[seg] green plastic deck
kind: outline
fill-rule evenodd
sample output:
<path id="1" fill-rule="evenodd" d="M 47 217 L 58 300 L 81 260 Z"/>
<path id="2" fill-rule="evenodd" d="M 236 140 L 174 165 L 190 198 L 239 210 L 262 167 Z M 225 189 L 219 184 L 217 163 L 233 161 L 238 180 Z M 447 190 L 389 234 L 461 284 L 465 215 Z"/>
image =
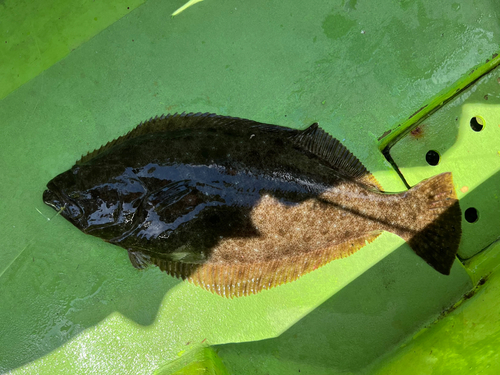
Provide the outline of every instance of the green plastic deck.
<path id="1" fill-rule="evenodd" d="M 49 68 L 85 42 L 143 3 L 145 0 L 116 0 L 103 2 L 90 0 L 60 0 L 40 1 L 18 0 L 2 0 L 0 4 L 0 67 L 0 99 Z"/>
<path id="2" fill-rule="evenodd" d="M 203 0 L 171 19 L 170 15 L 184 2 L 151 0 L 122 17 L 113 13 L 116 21 L 100 32 L 95 28 L 75 43 L 80 46 L 66 55 L 40 49 L 39 53 L 47 64 L 32 70 L 32 45 L 23 47 L 24 56 L 10 46 L 0 57 L 20 70 L 23 80 L 8 72 L 3 80 L 16 89 L 0 101 L 1 134 L 0 141 L 0 331 L 0 372 L 19 374 L 153 373 L 202 345 L 216 345 L 228 373 L 287 374 L 295 372 L 321 374 L 360 373 L 395 348 L 461 298 L 474 284 L 466 268 L 456 261 L 449 278 L 433 271 L 398 237 L 388 233 L 347 259 L 336 261 L 292 283 L 246 298 L 224 299 L 152 268 L 139 272 L 132 267 L 124 250 L 83 234 L 44 205 L 41 198 L 46 182 L 72 165 L 83 154 L 124 133 L 151 116 L 172 112 L 212 112 L 303 129 L 315 121 L 346 145 L 366 166 L 388 192 L 405 190 L 404 183 L 379 149 L 412 123 L 407 120 L 425 104 L 437 102 L 459 82 L 464 86 L 476 77 L 469 72 L 487 70 L 500 48 L 499 1 L 438 4 L 432 1 L 400 2 L 321 1 L 313 3 L 295 0 L 286 2 Z M 48 38 L 65 37 L 70 31 L 51 21 L 52 13 L 47 11 L 34 18 L 48 33 L 37 30 L 33 40 L 50 46 Z M 15 41 L 26 40 L 30 25 L 9 28 Z M 2 12 L 0 17 L 15 25 L 17 13 Z M 69 23 L 79 32 L 86 28 L 77 21 Z M 63 43 L 54 49 L 62 50 L 72 43 Z M 46 1 L 47 10 L 59 3 Z"/>
<path id="3" fill-rule="evenodd" d="M 226 368 L 217 354 L 212 348 L 200 346 L 200 347 L 192 349 L 175 360 L 170 362 L 156 371 L 155 371 L 154 375 L 229 375 Z"/>
<path id="4" fill-rule="evenodd" d="M 464 373 L 471 374 L 498 374 L 500 370 L 500 354 L 498 349 L 500 345 L 500 301 L 498 297 L 500 293 L 500 280 L 499 265 L 500 243 L 496 242 L 487 249 L 471 259 L 467 264 L 473 278 L 476 288 L 472 296 L 467 295 L 465 299 L 459 301 L 451 312 L 424 329 L 377 363 L 369 372 L 375 375 L 393 375 L 397 374 L 420 375 L 438 375 Z M 483 285 L 478 281 L 485 280 Z"/>
<path id="5" fill-rule="evenodd" d="M 413 186 L 422 180 L 442 172 L 453 171 L 454 184 L 463 211 L 474 209 L 477 211 L 477 220 L 463 218 L 462 223 L 463 239 L 458 253 L 461 258 L 468 259 L 494 242 L 500 235 L 500 99 L 500 68 L 496 68 L 435 112 L 415 125 L 409 133 L 392 147 L 390 151 L 391 156 L 409 185 Z M 439 153 L 439 164 L 432 166 L 426 161 L 426 155 L 430 150 Z M 478 117 L 483 125 L 478 126 Z"/>

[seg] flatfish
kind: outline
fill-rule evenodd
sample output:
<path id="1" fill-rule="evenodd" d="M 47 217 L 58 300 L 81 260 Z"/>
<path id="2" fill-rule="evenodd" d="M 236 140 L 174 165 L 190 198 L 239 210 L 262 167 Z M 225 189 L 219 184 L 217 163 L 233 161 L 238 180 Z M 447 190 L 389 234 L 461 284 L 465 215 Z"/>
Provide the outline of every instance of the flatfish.
<path id="1" fill-rule="evenodd" d="M 333 260 L 349 256 L 387 231 L 402 237 L 419 256 L 440 273 L 449 275 L 461 238 L 461 212 L 454 188 L 451 173 L 443 173 L 420 183 L 406 192 L 385 193 L 374 177 L 346 147 L 323 130 L 316 123 L 303 130 L 299 130 L 242 119 L 208 114 L 187 114 L 183 113 L 153 118 L 141 124 L 127 134 L 84 156 L 70 169 L 52 179 L 43 195 L 44 202 L 58 211 L 75 226 L 84 232 L 126 249 L 133 266 L 140 269 L 152 264 L 173 276 L 185 279 L 210 291 L 226 297 L 248 295 L 295 280 Z"/>

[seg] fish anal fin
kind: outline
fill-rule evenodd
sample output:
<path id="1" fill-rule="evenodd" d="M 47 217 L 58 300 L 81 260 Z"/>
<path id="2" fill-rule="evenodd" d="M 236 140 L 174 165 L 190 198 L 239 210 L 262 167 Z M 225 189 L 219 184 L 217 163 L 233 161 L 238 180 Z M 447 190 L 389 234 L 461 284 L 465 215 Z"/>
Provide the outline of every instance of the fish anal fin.
<path id="1" fill-rule="evenodd" d="M 223 264 L 222 263 L 195 265 L 199 267 L 183 270 L 189 272 L 179 276 L 207 290 L 227 298 L 231 298 L 255 294 L 263 290 L 272 288 L 298 279 L 303 275 L 322 267 L 333 260 L 347 257 L 373 241 L 380 235 L 382 231 L 374 231 L 340 244 L 316 250 L 310 253 L 297 255 L 278 260 L 246 264 L 242 263 Z"/>
<path id="2" fill-rule="evenodd" d="M 152 264 L 150 257 L 144 253 L 139 251 L 135 251 L 129 250 L 128 251 L 129 258 L 133 266 L 138 269 L 143 269 L 147 267 L 148 265 Z"/>
<path id="3" fill-rule="evenodd" d="M 348 257 L 375 239 L 383 232 L 379 231 L 373 231 L 345 242 L 320 249 L 307 253 L 288 257 L 283 259 L 252 263 L 189 263 L 164 259 L 160 256 L 156 256 L 139 251 L 129 251 L 129 257 L 135 268 L 142 269 L 151 264 L 158 266 L 161 270 L 174 277 L 183 279 L 211 292 L 227 298 L 240 297 L 258 293 L 263 290 L 272 288 L 298 279 L 303 275 L 315 270 L 336 259 Z"/>
<path id="4" fill-rule="evenodd" d="M 357 157 L 352 154 L 339 140 L 334 138 L 326 132 L 316 123 L 310 126 L 291 138 L 294 143 L 300 147 L 312 153 L 323 160 L 333 169 L 341 175 L 358 181 L 366 185 L 374 187 L 382 192 L 382 187 L 375 178 L 366 168 Z"/>

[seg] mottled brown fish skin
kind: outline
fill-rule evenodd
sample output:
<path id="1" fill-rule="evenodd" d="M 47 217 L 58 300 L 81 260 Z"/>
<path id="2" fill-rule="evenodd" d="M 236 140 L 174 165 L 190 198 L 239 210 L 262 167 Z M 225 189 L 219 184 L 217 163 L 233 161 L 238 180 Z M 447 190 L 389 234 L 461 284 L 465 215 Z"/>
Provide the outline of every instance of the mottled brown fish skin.
<path id="1" fill-rule="evenodd" d="M 399 194 L 387 195 L 371 191 L 356 183 L 344 182 L 313 199 L 309 199 L 297 205 L 286 205 L 270 195 L 264 195 L 250 213 L 251 221 L 259 232 L 259 236 L 248 238 L 227 238 L 220 241 L 211 253 L 210 263 L 266 262 L 277 259 L 302 254 L 329 247 L 335 244 L 341 244 L 366 233 L 385 230 L 397 234 L 407 241 L 426 226 L 427 213 L 419 205 L 418 197 L 407 192 Z"/>
<path id="2" fill-rule="evenodd" d="M 384 230 L 397 234 L 413 245 L 415 251 L 421 251 L 422 257 L 432 265 L 444 264 L 438 271 L 448 275 L 452 262 L 449 256 L 441 259 L 442 254 L 453 253 L 458 246 L 459 238 L 450 238 L 449 233 L 456 234 L 457 229 L 454 225 L 461 214 L 457 201 L 453 197 L 454 191 L 450 172 L 423 182 L 410 191 L 392 195 L 388 195 L 365 188 L 358 184 L 346 182 L 324 193 L 317 199 L 311 199 L 295 206 L 289 206 L 268 195 L 264 196 L 251 212 L 252 221 L 259 230 L 259 237 L 243 239 L 227 238 L 220 241 L 205 264 L 198 269 L 175 271 L 174 265 L 164 260 L 154 261 L 159 266 L 181 278 L 188 274 L 189 280 L 213 292 L 230 297 L 251 294 L 294 280 L 334 259 L 344 258 L 375 239 Z M 435 184 L 448 186 L 448 192 L 434 193 Z M 427 200 L 430 204 L 422 206 L 422 200 Z M 450 214 L 444 221 L 439 218 Z M 424 236 L 427 227 L 431 232 Z"/>
<path id="3" fill-rule="evenodd" d="M 173 276 L 180 277 L 225 297 L 248 295 L 291 281 L 333 260 L 348 256 L 375 239 L 383 230 L 395 233 L 408 242 L 414 251 L 439 272 L 449 274 L 461 237 L 461 213 L 455 193 L 451 173 L 445 173 L 423 182 L 408 191 L 394 194 L 383 193 L 377 181 L 343 145 L 314 124 L 303 131 L 210 114 L 182 114 L 152 119 L 131 132 L 82 158 L 73 168 L 50 181 L 43 200 L 57 210 L 63 208 L 62 215 L 81 230 L 127 249 L 133 265 L 139 269 L 153 263 Z"/>

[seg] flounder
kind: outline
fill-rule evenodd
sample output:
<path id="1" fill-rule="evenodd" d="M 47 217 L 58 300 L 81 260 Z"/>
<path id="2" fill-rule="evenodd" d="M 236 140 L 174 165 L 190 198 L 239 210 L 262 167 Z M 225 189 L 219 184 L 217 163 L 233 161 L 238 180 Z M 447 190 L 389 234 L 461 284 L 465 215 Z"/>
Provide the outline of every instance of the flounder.
<path id="1" fill-rule="evenodd" d="M 142 123 L 129 133 L 84 156 L 69 170 L 57 176 L 48 183 L 42 199 L 80 230 L 126 249 L 133 265 L 138 269 L 153 264 L 173 276 L 183 278 L 212 292 L 228 297 L 247 295 L 295 280 L 335 259 L 347 257 L 374 240 L 385 230 L 403 238 L 419 256 L 440 273 L 449 274 L 461 238 L 461 212 L 455 192 L 451 173 L 440 174 L 400 193 L 386 193 L 358 159 L 343 145 L 315 124 L 300 130 L 211 114 L 187 114 L 183 113 L 158 117 Z"/>

